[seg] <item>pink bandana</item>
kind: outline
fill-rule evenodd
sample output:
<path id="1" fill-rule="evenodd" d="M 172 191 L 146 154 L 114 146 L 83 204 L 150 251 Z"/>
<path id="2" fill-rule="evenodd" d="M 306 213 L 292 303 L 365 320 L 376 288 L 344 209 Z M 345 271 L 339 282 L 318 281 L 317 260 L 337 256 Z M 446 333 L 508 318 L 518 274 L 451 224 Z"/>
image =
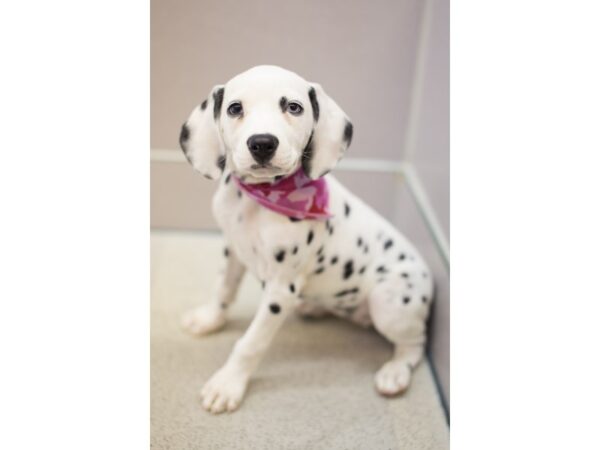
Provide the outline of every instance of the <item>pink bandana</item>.
<path id="1" fill-rule="evenodd" d="M 234 179 L 241 190 L 263 206 L 278 213 L 297 220 L 308 219 L 326 219 L 332 216 L 328 210 L 328 190 L 326 181 L 323 177 L 313 180 L 308 177 L 300 167 L 295 173 L 274 183 L 245 184 L 235 176 Z"/>

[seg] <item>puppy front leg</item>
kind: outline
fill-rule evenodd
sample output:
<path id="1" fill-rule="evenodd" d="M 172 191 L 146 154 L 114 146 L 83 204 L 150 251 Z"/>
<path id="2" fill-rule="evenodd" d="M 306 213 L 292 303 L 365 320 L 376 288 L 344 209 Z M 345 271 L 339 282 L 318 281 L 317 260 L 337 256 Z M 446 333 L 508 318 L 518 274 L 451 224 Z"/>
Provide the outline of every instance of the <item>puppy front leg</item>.
<path id="1" fill-rule="evenodd" d="M 269 282 L 266 289 L 258 310 L 250 326 L 242 337 L 236 343 L 232 352 L 224 366 L 213 375 L 203 388 L 201 393 L 203 407 L 213 413 L 219 413 L 225 411 L 233 411 L 238 408 L 243 398 L 250 377 L 254 372 L 280 327 L 293 309 L 296 296 L 293 292 L 299 292 L 299 288 L 293 287 L 289 284 Z"/>
<path id="2" fill-rule="evenodd" d="M 220 273 L 216 284 L 214 293 L 208 302 L 186 313 L 183 318 L 182 323 L 183 328 L 192 334 L 197 335 L 204 335 L 218 330 L 223 327 L 226 321 L 226 315 L 227 309 L 235 299 L 239 285 L 246 270 L 245 266 L 241 263 L 233 251 L 231 251 L 226 247 L 224 251 L 226 259 L 224 270 Z"/>

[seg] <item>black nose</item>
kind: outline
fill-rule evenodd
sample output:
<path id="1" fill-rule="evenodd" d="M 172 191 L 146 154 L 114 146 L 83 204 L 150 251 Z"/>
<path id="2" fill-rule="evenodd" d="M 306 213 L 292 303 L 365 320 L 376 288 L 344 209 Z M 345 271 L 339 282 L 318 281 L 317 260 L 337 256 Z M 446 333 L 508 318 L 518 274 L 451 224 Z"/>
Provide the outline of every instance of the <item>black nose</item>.
<path id="1" fill-rule="evenodd" d="M 268 162 L 273 156 L 278 146 L 279 141 L 274 135 L 268 134 L 256 134 L 249 137 L 247 145 L 254 160 L 261 164 Z"/>

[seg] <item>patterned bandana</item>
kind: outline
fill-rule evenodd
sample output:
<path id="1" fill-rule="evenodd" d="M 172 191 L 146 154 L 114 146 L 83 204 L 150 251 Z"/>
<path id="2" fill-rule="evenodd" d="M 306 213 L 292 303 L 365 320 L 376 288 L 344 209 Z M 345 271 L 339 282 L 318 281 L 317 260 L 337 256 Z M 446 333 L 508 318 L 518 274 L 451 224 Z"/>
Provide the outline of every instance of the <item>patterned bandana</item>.
<path id="1" fill-rule="evenodd" d="M 238 177 L 233 177 L 240 189 L 264 207 L 278 213 L 297 220 L 312 219 L 326 219 L 331 217 L 328 208 L 328 190 L 326 181 L 323 177 L 313 180 L 308 177 L 300 167 L 296 172 L 274 183 L 245 184 Z"/>

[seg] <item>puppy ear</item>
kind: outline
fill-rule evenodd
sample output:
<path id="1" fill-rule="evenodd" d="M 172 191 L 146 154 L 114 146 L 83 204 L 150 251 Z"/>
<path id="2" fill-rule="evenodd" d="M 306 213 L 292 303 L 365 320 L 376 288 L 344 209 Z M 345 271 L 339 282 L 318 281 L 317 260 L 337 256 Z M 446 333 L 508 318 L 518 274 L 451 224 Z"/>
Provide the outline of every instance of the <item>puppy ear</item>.
<path id="1" fill-rule="evenodd" d="M 224 87 L 218 84 L 212 90 L 208 98 L 192 111 L 191 115 L 182 127 L 179 140 L 182 149 L 187 159 L 196 171 L 200 172 L 204 177 L 215 180 L 220 177 L 224 169 L 226 161 L 225 153 L 218 130 L 218 121 L 220 116 L 224 93 Z"/>
<path id="2" fill-rule="evenodd" d="M 325 92 L 319 84 L 310 83 L 309 96 L 312 108 L 314 124 L 314 130 L 302 158 L 304 172 L 312 179 L 318 178 L 329 172 L 343 155 L 351 143 L 353 132 L 353 126 L 349 119 L 340 107 Z"/>

